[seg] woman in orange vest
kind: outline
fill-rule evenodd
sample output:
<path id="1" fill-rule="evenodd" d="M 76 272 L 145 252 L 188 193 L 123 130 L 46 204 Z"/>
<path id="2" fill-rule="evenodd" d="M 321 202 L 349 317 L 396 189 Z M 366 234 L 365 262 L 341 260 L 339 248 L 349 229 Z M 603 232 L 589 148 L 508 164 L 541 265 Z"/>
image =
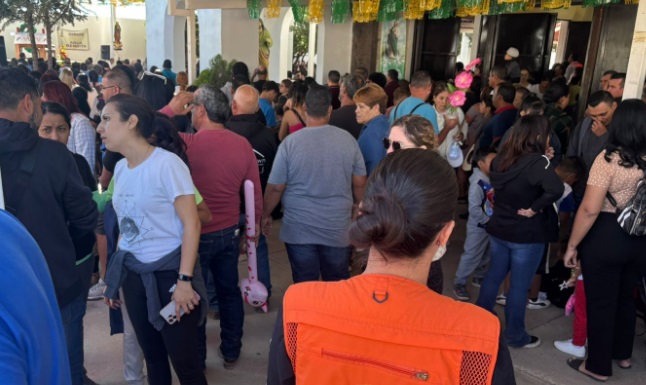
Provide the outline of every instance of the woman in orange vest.
<path id="1" fill-rule="evenodd" d="M 371 174 L 358 216 L 349 229 L 349 238 L 357 248 L 368 250 L 367 265 L 364 273 L 348 280 L 336 282 L 309 282 L 293 285 L 286 292 L 271 343 L 267 385 L 300 384 L 437 384 L 462 385 L 489 384 L 515 384 L 513 368 L 507 348 L 500 339 L 500 324 L 496 317 L 480 308 L 439 295 L 425 287 L 430 264 L 442 257 L 454 226 L 453 218 L 457 200 L 457 183 L 454 171 L 438 153 L 421 149 L 412 149 L 405 151 L 396 151 L 385 158 Z"/>

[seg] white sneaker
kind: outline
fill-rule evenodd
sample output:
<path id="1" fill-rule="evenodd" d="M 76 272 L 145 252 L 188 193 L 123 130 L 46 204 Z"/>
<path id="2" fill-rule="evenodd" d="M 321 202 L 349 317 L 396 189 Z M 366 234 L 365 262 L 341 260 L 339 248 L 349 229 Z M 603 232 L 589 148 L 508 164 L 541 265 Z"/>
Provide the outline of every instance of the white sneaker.
<path id="1" fill-rule="evenodd" d="M 496 303 L 502 306 L 506 306 L 506 296 L 503 294 L 499 294 L 496 299 Z"/>
<path id="2" fill-rule="evenodd" d="M 561 341 L 555 341 L 554 344 L 555 348 L 560 351 L 575 357 L 580 358 L 584 358 L 586 354 L 586 350 L 585 346 L 576 346 L 572 344 L 572 339 Z"/>
<path id="3" fill-rule="evenodd" d="M 539 298 L 535 301 L 529 299 L 527 305 L 527 309 L 534 310 L 544 309 L 549 307 L 551 304 L 550 300 L 545 299 L 541 299 Z"/>
<path id="4" fill-rule="evenodd" d="M 106 287 L 106 285 L 103 279 L 99 279 L 99 282 L 98 282 L 89 289 L 88 298 L 89 301 L 92 301 L 99 300 L 103 299 L 103 293 Z"/>

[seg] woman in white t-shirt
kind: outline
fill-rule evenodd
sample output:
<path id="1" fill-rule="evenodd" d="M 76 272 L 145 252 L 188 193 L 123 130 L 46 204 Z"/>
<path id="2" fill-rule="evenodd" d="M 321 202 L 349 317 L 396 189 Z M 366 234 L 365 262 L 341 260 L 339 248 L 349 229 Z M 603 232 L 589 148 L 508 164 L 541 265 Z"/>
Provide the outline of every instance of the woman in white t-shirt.
<path id="1" fill-rule="evenodd" d="M 118 251 L 112 258 L 106 276 L 106 299 L 111 307 L 120 305 L 115 299 L 115 290 L 122 285 L 128 313 L 145 357 L 150 384 L 170 384 L 172 379 L 168 358 L 171 362 L 181 384 L 207 384 L 200 366 L 197 349 L 197 328 L 204 318 L 205 310 L 200 297 L 195 291 L 199 289 L 201 273 L 195 271 L 200 231 L 200 223 L 195 203 L 194 188 L 188 167 L 177 155 L 152 145 L 148 141 L 160 124 L 171 124 L 168 120 L 158 117 L 142 98 L 120 94 L 111 98 L 102 111 L 102 120 L 97 130 L 108 149 L 123 154 L 125 158 L 117 163 L 113 179 L 115 183 L 112 203 L 118 218 L 120 234 Z M 168 325 L 158 312 L 171 301 L 175 300 L 175 316 L 181 321 Z"/>

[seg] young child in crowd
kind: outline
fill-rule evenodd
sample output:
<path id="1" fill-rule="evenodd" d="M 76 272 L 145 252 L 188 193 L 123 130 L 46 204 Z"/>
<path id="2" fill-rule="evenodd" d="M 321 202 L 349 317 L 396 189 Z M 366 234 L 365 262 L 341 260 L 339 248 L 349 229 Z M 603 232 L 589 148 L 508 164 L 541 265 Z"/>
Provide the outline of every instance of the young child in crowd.
<path id="1" fill-rule="evenodd" d="M 470 184 L 468 195 L 469 214 L 467 224 L 467 233 L 464 245 L 464 252 L 461 257 L 454 281 L 454 293 L 457 299 L 467 302 L 470 298 L 466 289 L 466 282 L 469 276 L 475 272 L 472 282 L 474 286 L 479 287 L 484 277 L 490 257 L 489 242 L 489 236 L 484 229 L 493 211 L 493 190 L 489 182 L 489 173 L 491 163 L 495 157 L 495 150 L 488 148 L 482 148 L 477 150 L 473 158 L 473 173 L 469 179 Z"/>
<path id="2" fill-rule="evenodd" d="M 574 307 L 573 338 L 561 341 L 555 341 L 553 346 L 560 351 L 579 358 L 584 358 L 586 354 L 587 324 L 586 299 L 584 290 L 583 279 L 579 263 L 577 269 L 573 269 L 571 277 L 567 282 L 569 288 L 575 286 L 574 299 Z M 585 166 L 579 158 L 575 157 L 569 157 L 564 159 L 555 171 L 563 181 L 565 185 L 565 191 L 563 199 L 558 202 L 559 206 L 559 217 L 562 229 L 568 229 L 572 215 L 575 211 L 575 205 L 571 186 L 585 174 Z M 565 235 L 561 249 L 562 251 L 566 247 L 569 236 Z"/>

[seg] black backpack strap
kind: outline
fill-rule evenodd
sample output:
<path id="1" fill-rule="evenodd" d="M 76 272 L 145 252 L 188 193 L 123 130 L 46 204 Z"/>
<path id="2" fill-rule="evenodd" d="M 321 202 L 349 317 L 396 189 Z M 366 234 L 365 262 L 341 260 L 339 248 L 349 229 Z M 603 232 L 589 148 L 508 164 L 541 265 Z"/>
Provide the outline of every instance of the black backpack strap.
<path id="1" fill-rule="evenodd" d="M 417 109 L 425 104 L 425 102 L 421 102 L 423 103 L 420 103 L 414 107 L 408 115 L 412 115 Z"/>
<path id="2" fill-rule="evenodd" d="M 292 113 L 293 111 L 294 113 L 299 120 L 303 126 L 304 127 L 306 127 L 306 123 L 305 122 L 300 115 L 295 109 L 291 109 Z"/>
<path id="3" fill-rule="evenodd" d="M 16 217 L 17 211 L 23 199 L 35 167 L 37 155 L 36 149 L 40 140 L 33 147 L 26 151 L 21 161 L 19 170 L 20 174 L 9 184 L 5 183 L 5 189 L 13 189 L 15 196 L 19 198 L 15 201 L 15 206 L 10 204 L 5 197 L 5 202 L 6 210 Z"/>
<path id="4" fill-rule="evenodd" d="M 401 104 L 400 102 L 395 108 L 395 109 L 393 113 L 393 122 L 398 119 L 397 115 L 398 109 Z"/>

